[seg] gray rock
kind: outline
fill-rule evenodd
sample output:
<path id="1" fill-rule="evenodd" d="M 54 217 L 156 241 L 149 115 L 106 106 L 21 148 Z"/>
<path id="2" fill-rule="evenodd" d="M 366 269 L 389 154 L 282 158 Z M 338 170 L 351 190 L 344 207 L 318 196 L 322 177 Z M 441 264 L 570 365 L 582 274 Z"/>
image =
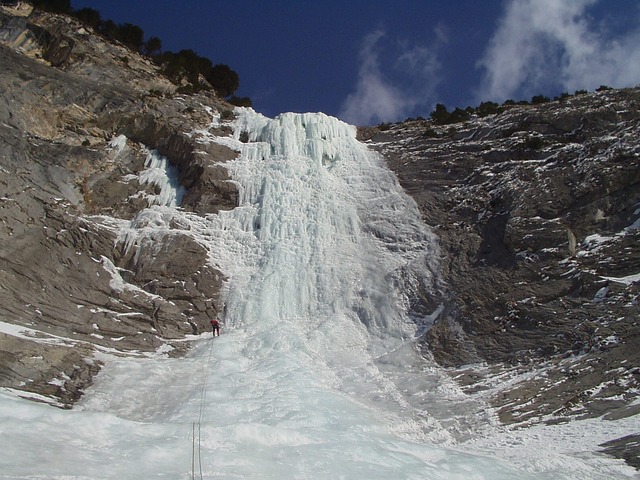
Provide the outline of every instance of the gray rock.
<path id="1" fill-rule="evenodd" d="M 213 113 L 233 108 L 212 95 L 177 96 L 172 85 L 149 60 L 87 32 L 75 19 L 37 12 L 20 16 L 4 6 L 0 9 L 0 183 L 3 192 L 0 202 L 0 321 L 15 326 L 0 340 L 0 385 L 39 395 L 51 403 L 66 406 L 78 399 L 101 365 L 93 357 L 102 349 L 128 354 L 153 351 L 174 340 L 206 331 L 209 319 L 223 310 L 219 293 L 224 276 L 208 264 L 206 252 L 177 224 L 161 239 L 147 238 L 131 250 L 119 240 L 116 224 L 125 225 L 150 205 L 139 192 L 153 193 L 154 186 L 139 183 L 147 149 L 159 150 L 178 170 L 180 180 L 187 190 L 183 207 L 201 215 L 235 207 L 237 191 L 220 164 L 235 157 L 236 153 L 220 145 L 205 147 L 196 143 L 189 132 L 210 128 Z M 123 149 L 110 148 L 106 142 L 120 134 L 129 136 Z M 173 354 L 183 353 L 185 342 L 173 342 Z M 228 135 L 223 128 L 217 134 Z"/>
<path id="2" fill-rule="evenodd" d="M 640 272 L 639 231 L 628 227 L 637 221 L 640 194 L 639 89 L 624 89 L 573 97 L 563 102 L 514 107 L 501 114 L 443 127 L 421 119 L 360 131 L 361 136 L 382 153 L 406 190 L 416 199 L 426 221 L 434 227 L 441 243 L 445 310 L 427 334 L 424 348 L 442 364 L 467 371 L 467 364 L 486 362 L 492 367 L 486 373 L 469 376 L 468 391 L 477 391 L 497 373 L 527 371 L 545 366 L 545 380 L 523 381 L 501 392 L 492 399 L 506 423 L 531 424 L 541 420 L 554 421 L 573 416 L 597 416 L 620 408 L 635 399 L 639 379 L 634 372 L 640 365 L 640 355 L 634 347 L 638 333 L 637 285 L 608 280 Z"/>

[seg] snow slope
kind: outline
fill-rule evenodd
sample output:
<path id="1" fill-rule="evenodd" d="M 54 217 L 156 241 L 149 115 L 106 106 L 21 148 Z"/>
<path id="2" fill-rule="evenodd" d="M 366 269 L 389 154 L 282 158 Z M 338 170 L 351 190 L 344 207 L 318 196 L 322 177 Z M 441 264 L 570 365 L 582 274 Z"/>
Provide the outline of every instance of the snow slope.
<path id="1" fill-rule="evenodd" d="M 213 339 L 207 334 L 187 358 L 169 358 L 161 352 L 146 358 L 100 358 L 108 363 L 78 407 L 67 412 L 17 398 L 5 391 L 0 397 L 0 479 L 240 478 L 265 479 L 361 478 L 366 479 L 634 478 L 635 471 L 612 459 L 592 454 L 598 441 L 637 431 L 638 425 L 608 422 L 609 434 L 601 429 L 602 422 L 566 426 L 561 437 L 548 428 L 520 434 L 495 428 L 488 406 L 467 402 L 444 372 L 420 357 L 414 350 L 414 340 L 431 318 L 409 318 L 407 293 L 431 283 L 437 267 L 437 244 L 412 202 L 380 159 L 355 140 L 355 128 L 321 114 L 284 114 L 272 120 L 245 109 L 238 109 L 234 139 L 216 139 L 242 151 L 228 167 L 241 192 L 239 208 L 204 218 L 167 206 L 150 207 L 122 231 L 129 241 L 157 229 L 182 228 L 208 249 L 211 263 L 228 275 L 223 336 Z M 576 431 L 595 435 L 567 445 L 563 438 L 576 438 Z M 213 141 L 203 133 L 201 141 Z"/>

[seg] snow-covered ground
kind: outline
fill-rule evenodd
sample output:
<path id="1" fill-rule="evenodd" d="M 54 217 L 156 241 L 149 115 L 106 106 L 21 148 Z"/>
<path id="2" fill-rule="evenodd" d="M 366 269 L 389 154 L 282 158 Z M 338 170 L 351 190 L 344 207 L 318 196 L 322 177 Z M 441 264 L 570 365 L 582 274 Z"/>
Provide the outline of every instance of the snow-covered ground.
<path id="1" fill-rule="evenodd" d="M 437 246 L 412 200 L 404 194 L 381 160 L 356 141 L 354 128 L 321 114 L 284 114 L 272 121 L 249 110 L 239 110 L 234 139 L 214 140 L 203 134 L 200 141 L 222 141 L 243 152 L 228 168 L 240 188 L 240 206 L 233 211 L 202 218 L 169 206 L 152 207 L 122 232 L 129 242 L 152 229 L 181 225 L 209 251 L 210 261 L 230 277 L 225 290 L 226 306 L 222 337 L 203 336 L 187 358 L 170 358 L 161 352 L 147 357 L 122 358 L 100 353 L 106 366 L 78 406 L 67 411 L 17 398 L 14 392 L 0 392 L 0 479 L 25 479 L 226 478 L 271 479 L 390 479 L 637 478 L 635 471 L 614 459 L 596 453 L 598 443 L 640 431 L 637 418 L 616 422 L 596 420 L 512 432 L 497 425 L 488 406 L 466 398 L 443 371 L 419 357 L 414 350 L 415 339 L 438 312 L 425 319 L 408 318 L 406 292 L 429 283 L 437 267 Z"/>

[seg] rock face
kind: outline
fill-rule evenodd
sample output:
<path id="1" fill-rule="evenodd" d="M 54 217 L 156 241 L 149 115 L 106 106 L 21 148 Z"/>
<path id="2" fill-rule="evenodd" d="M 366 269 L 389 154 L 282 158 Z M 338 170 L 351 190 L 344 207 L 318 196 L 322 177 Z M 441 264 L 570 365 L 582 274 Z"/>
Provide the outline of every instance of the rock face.
<path id="1" fill-rule="evenodd" d="M 178 180 L 187 191 L 181 206 L 202 216 L 236 206 L 236 189 L 220 164 L 235 157 L 236 153 L 221 145 L 199 145 L 192 133 L 200 128 L 226 135 L 219 116 L 229 115 L 231 107 L 212 95 L 179 96 L 151 62 L 119 45 L 106 42 L 69 17 L 1 7 L 0 24 L 0 246 L 0 385 L 41 395 L 44 400 L 65 406 L 76 400 L 100 366 L 99 351 L 129 354 L 152 352 L 169 342 L 203 330 L 222 308 L 218 294 L 224 276 L 207 264 L 206 252 L 178 224 L 159 238 L 143 238 L 129 245 L 121 233 L 136 222 L 139 212 L 147 208 L 158 187 L 141 179 L 150 149 L 164 155 L 177 172 Z M 176 353 L 183 349 L 184 342 L 172 344 Z"/>
<path id="2" fill-rule="evenodd" d="M 637 413 L 639 407 L 631 405 L 640 388 L 639 310 L 640 268 L 640 88 L 603 91 L 539 105 L 514 106 L 502 113 L 443 127 L 422 119 L 361 130 L 360 135 L 383 154 L 407 191 L 416 199 L 426 221 L 435 227 L 443 253 L 444 310 L 423 340 L 423 348 L 440 363 L 454 368 L 453 373 L 471 395 L 485 395 L 496 407 L 502 421 L 522 425 L 604 415 L 618 418 Z"/>

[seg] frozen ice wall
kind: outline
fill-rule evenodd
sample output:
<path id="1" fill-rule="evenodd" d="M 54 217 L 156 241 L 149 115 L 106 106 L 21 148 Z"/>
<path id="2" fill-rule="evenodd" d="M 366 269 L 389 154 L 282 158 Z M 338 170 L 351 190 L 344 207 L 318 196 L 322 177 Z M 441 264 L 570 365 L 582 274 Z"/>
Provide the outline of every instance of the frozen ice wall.
<path id="1" fill-rule="evenodd" d="M 74 480 L 96 478 L 347 479 L 417 479 L 612 478 L 611 470 L 574 456 L 556 455 L 552 447 L 536 457 L 518 456 L 519 465 L 506 465 L 497 454 L 471 455 L 455 449 L 451 426 L 443 425 L 463 404 L 448 376 L 415 354 L 415 337 L 425 319 L 408 317 L 408 294 L 432 283 L 437 247 L 411 199 L 405 195 L 380 159 L 355 140 L 355 128 L 321 114 L 285 114 L 270 120 L 250 110 L 239 109 L 233 138 L 219 140 L 242 152 L 228 167 L 241 192 L 239 208 L 204 218 L 167 206 L 150 207 L 122 231 L 129 242 L 179 224 L 208 250 L 210 261 L 226 274 L 224 324 L 220 338 L 204 335 L 188 358 L 111 359 L 79 406 L 68 413 L 0 395 L 0 478 L 40 478 Z M 468 421 L 487 409 L 475 407 L 459 414 Z M 212 141 L 204 133 L 199 141 Z"/>
<path id="2" fill-rule="evenodd" d="M 242 154 L 227 166 L 240 191 L 239 207 L 193 225 L 192 230 L 207 240 L 212 261 L 228 275 L 223 335 L 202 349 L 213 349 L 203 428 L 206 470 L 230 478 L 369 478 L 423 478 L 425 471 L 447 479 L 452 472 L 466 477 L 476 462 L 493 475 L 503 471 L 503 466 L 423 444 L 428 441 L 447 442 L 448 434 L 427 412 L 418 413 L 409 403 L 393 378 L 396 372 L 421 364 L 412 347 L 418 319 L 408 319 L 406 295 L 419 284 L 430 284 L 436 247 L 433 237 L 421 220 L 414 202 L 406 196 L 380 159 L 355 140 L 355 128 L 322 114 L 284 114 L 272 120 L 248 110 L 239 110 L 234 139 L 225 141 Z"/>
<path id="3" fill-rule="evenodd" d="M 146 184 L 152 184 L 157 187 L 158 193 L 154 195 L 149 195 L 149 204 L 173 207 L 179 206 L 186 189 L 180 183 L 178 179 L 178 169 L 170 164 L 167 158 L 161 155 L 155 150 L 146 150 L 145 168 L 139 175 L 141 183 Z"/>
<path id="4" fill-rule="evenodd" d="M 228 322 L 234 325 L 247 322 L 269 323 L 275 326 L 285 323 L 299 324 L 309 331 L 322 328 L 359 330 L 364 327 L 379 337 L 407 338 L 413 335 L 414 325 L 406 320 L 404 292 L 399 290 L 398 283 L 418 276 L 430 277 L 429 259 L 435 258 L 435 244 L 429 231 L 419 221 L 415 205 L 400 189 L 391 173 L 381 165 L 379 159 L 356 141 L 354 128 L 322 114 L 284 114 L 270 121 L 248 109 L 241 112 L 236 135 L 249 135 L 249 143 L 243 145 L 242 156 L 229 167 L 240 188 L 240 208 L 231 214 L 238 221 L 237 228 L 243 233 L 240 237 L 227 239 L 226 243 L 240 241 L 249 251 L 244 279 L 235 278 L 228 300 Z"/>
<path id="5" fill-rule="evenodd" d="M 378 157 L 355 140 L 355 128 L 322 114 L 285 114 L 270 120 L 250 110 L 240 109 L 235 126 L 235 137 L 224 141 L 242 153 L 227 166 L 240 191 L 239 207 L 204 220 L 192 218 L 191 231 L 208 245 L 212 262 L 228 275 L 223 334 L 198 351 L 210 368 L 201 433 L 205 475 L 237 478 L 422 478 L 425 471 L 447 479 L 452 471 L 466 478 L 476 461 L 483 466 L 486 461 L 422 444 L 426 441 L 447 441 L 447 433 L 426 412 L 418 416 L 386 369 L 404 369 L 420 363 L 412 348 L 418 319 L 408 319 L 408 293 L 419 284 L 430 285 L 436 248 L 433 236 L 421 220 L 415 205 Z M 488 464 L 482 468 L 494 475 L 505 466 Z M 186 421 L 193 409 L 175 415 L 171 421 Z M 396 367 L 388 357 L 402 360 Z"/>

